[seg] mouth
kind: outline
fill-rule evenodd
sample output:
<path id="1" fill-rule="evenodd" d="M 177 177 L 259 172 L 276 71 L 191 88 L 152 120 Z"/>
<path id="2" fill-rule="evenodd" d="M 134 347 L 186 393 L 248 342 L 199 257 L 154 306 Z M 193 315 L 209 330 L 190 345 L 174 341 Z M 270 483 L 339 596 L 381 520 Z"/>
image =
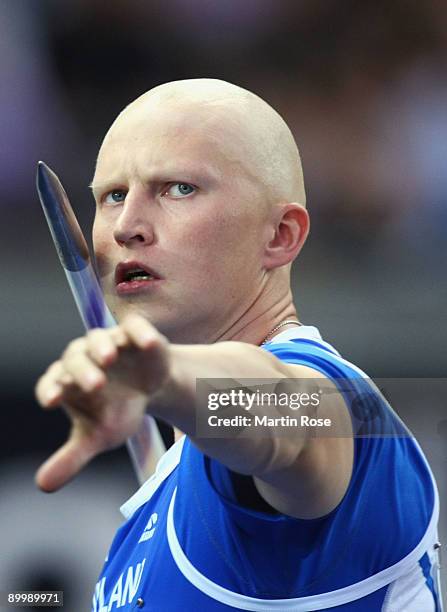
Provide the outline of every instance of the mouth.
<path id="1" fill-rule="evenodd" d="M 122 262 L 116 267 L 115 276 L 115 283 L 117 292 L 119 295 L 123 295 L 136 292 L 147 289 L 157 284 L 162 280 L 160 276 L 151 269 L 140 262 L 131 261 L 129 262 Z"/>

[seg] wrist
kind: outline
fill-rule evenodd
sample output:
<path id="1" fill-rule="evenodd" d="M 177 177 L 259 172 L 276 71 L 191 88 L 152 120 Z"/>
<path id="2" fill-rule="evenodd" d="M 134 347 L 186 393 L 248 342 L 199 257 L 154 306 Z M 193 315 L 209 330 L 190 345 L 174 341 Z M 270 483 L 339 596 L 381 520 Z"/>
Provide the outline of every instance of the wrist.
<path id="1" fill-rule="evenodd" d="M 194 427 L 196 400 L 196 379 L 191 374 L 191 369 L 188 365 L 188 351 L 186 346 L 172 344 L 168 344 L 166 348 L 167 370 L 165 379 L 160 385 L 156 392 L 149 395 L 149 400 L 147 409 L 150 413 L 177 428 L 190 434 Z"/>

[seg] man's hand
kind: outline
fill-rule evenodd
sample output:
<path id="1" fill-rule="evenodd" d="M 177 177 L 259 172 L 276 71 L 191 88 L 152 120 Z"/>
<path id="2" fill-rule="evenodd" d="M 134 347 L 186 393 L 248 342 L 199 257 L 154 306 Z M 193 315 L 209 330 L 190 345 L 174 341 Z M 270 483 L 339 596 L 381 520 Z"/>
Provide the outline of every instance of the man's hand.
<path id="1" fill-rule="evenodd" d="M 54 409 L 62 404 L 71 421 L 71 431 L 68 441 L 41 466 L 36 476 L 37 486 L 46 491 L 53 491 L 59 488 L 74 476 L 94 457 L 101 452 L 118 446 L 137 431 L 143 418 L 148 398 L 159 390 L 167 383 L 170 373 L 169 343 L 144 317 L 133 315 L 125 318 L 119 326 L 109 329 L 94 329 L 85 336 L 71 342 L 59 360 L 53 363 L 39 380 L 36 386 L 36 398 L 44 409 Z"/>

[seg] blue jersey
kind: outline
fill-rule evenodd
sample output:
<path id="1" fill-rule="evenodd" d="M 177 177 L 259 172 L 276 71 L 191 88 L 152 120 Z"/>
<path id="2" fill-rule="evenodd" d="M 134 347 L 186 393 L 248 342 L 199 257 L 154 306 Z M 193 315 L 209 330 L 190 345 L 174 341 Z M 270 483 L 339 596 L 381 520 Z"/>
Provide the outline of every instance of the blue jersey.
<path id="1" fill-rule="evenodd" d="M 156 472 L 121 509 L 127 520 L 116 533 L 93 597 L 93 612 L 142 609 L 147 612 L 212 611 L 238 610 L 300 612 L 323 610 L 350 612 L 441 612 L 436 544 L 439 506 L 437 489 L 430 469 L 417 442 L 410 435 L 403 435 L 404 425 L 363 372 L 342 358 L 336 350 L 322 340 L 315 327 L 301 327 L 278 335 L 263 347 L 284 362 L 308 366 L 322 373 L 335 382 L 345 396 L 356 433 L 360 422 L 366 435 L 355 437 L 353 471 L 348 489 L 340 504 L 326 516 L 310 520 L 299 519 L 276 513 L 252 509 L 239 502 L 234 490 L 234 477 L 226 467 L 204 455 L 185 437 L 174 445 L 160 460 Z M 362 421 L 360 412 L 371 414 L 371 405 L 374 409 L 373 417 Z M 362 405 L 353 406 L 350 397 L 361 397 Z M 393 436 L 369 436 L 384 429 Z"/>

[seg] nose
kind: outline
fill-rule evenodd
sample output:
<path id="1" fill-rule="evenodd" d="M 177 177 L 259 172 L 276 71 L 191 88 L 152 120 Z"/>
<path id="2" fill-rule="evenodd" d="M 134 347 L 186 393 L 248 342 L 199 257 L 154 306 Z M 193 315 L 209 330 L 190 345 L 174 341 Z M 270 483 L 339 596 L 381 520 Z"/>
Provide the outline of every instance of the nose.
<path id="1" fill-rule="evenodd" d="M 150 219 L 150 203 L 147 194 L 133 192 L 130 190 L 127 194 L 120 214 L 116 221 L 113 234 L 114 238 L 118 245 L 122 246 L 143 245 L 151 244 L 154 239 L 154 230 L 152 221 Z"/>

